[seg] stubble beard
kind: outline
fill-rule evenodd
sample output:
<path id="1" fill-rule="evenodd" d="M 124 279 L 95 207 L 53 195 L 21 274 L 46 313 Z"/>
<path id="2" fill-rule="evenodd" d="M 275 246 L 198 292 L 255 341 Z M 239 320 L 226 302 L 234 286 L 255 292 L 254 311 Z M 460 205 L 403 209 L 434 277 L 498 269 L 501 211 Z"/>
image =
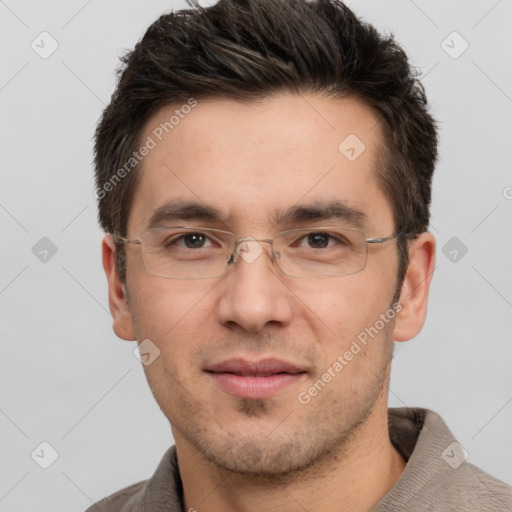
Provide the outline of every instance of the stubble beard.
<path id="1" fill-rule="evenodd" d="M 353 439 L 368 420 L 378 399 L 387 391 L 393 343 L 391 336 L 392 328 L 382 332 L 383 353 L 378 369 L 368 369 L 368 377 L 371 381 L 371 386 L 365 390 L 363 396 L 356 396 L 351 402 L 346 395 L 340 401 L 334 394 L 329 401 L 328 388 L 324 389 L 319 395 L 326 393 L 325 406 L 309 414 L 301 424 L 292 429 L 287 428 L 288 420 L 293 421 L 293 411 L 283 411 L 281 422 L 277 420 L 274 430 L 251 439 L 245 432 L 229 432 L 229 426 L 219 434 L 213 435 L 207 424 L 212 418 L 207 418 L 198 411 L 184 423 L 172 423 L 186 440 L 209 462 L 227 476 L 238 477 L 263 485 L 282 486 L 302 476 L 308 478 L 313 474 L 320 476 L 329 467 L 345 455 Z M 244 399 L 239 401 L 237 411 L 244 416 L 255 420 L 267 418 L 273 411 L 272 404 L 267 400 Z"/>

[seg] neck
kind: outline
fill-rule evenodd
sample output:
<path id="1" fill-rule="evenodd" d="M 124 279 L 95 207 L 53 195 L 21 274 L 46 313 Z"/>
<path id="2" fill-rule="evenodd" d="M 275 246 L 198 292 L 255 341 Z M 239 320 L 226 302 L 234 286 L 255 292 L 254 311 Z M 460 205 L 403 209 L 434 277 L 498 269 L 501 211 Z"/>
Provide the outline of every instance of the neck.
<path id="1" fill-rule="evenodd" d="M 301 510 L 316 511 L 358 512 L 369 511 L 392 488 L 405 468 L 406 463 L 390 442 L 387 419 L 387 395 L 383 393 L 366 422 L 362 424 L 350 439 L 326 460 L 322 459 L 306 470 L 293 474 L 269 478 L 228 472 L 206 460 L 176 431 L 175 436 L 179 465 L 184 491 L 185 510 L 216 512 L 263 512 L 279 510 L 285 512 Z"/>

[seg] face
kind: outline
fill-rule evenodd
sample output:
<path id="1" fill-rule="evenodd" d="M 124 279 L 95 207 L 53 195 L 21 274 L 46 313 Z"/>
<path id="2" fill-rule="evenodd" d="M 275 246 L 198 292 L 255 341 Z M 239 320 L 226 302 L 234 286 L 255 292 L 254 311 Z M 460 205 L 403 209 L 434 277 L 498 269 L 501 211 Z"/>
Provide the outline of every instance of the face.
<path id="1" fill-rule="evenodd" d="M 209 279 L 167 279 L 146 273 L 138 245 L 127 246 L 127 288 L 129 315 L 118 321 L 124 333 L 133 332 L 139 342 L 148 339 L 160 349 L 160 356 L 144 368 L 153 394 L 170 422 L 179 450 L 189 450 L 226 469 L 240 473 L 281 474 L 306 468 L 347 441 L 372 413 L 376 403 L 388 400 L 385 391 L 391 357 L 393 321 L 390 309 L 395 290 L 397 267 L 396 240 L 369 246 L 366 267 L 361 273 L 331 278 L 299 278 L 284 275 L 270 257 L 269 244 L 261 243 L 263 251 L 255 260 L 239 258 L 225 276 Z M 135 239 L 152 226 L 186 225 L 227 230 L 242 238 L 270 239 L 280 231 L 296 228 L 315 228 L 335 223 L 351 227 L 363 225 L 367 238 L 393 235 L 394 225 L 391 207 L 376 183 L 375 164 L 381 138 L 377 119 L 372 111 L 354 99 L 329 99 L 305 95 L 280 94 L 260 102 L 245 105 L 228 100 L 201 101 L 159 141 L 153 136 L 155 127 L 169 120 L 177 106 L 163 108 L 150 119 L 141 140 L 151 136 L 158 144 L 145 156 L 128 223 L 128 238 Z M 318 210 L 316 215 L 302 215 L 302 220 L 276 214 L 303 207 Z M 176 214 L 171 206 L 188 202 L 217 213 L 203 216 L 197 207 Z M 324 210 L 335 202 L 345 205 L 345 213 L 331 219 Z M 162 213 L 152 224 L 150 220 L 158 209 Z M 373 334 L 363 343 L 365 328 Z"/>

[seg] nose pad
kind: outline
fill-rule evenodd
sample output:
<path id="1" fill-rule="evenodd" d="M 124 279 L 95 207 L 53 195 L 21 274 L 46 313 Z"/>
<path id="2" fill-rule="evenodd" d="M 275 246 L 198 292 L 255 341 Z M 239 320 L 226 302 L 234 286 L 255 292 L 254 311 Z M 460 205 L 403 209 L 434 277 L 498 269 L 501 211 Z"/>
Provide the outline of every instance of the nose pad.
<path id="1" fill-rule="evenodd" d="M 239 257 L 243 259 L 247 263 L 252 263 L 258 259 L 265 251 L 260 242 L 269 243 L 271 244 L 271 249 L 269 256 L 271 260 L 281 257 L 279 253 L 274 253 L 273 249 L 272 240 L 266 239 L 256 239 L 252 237 L 246 237 L 238 242 L 234 252 L 227 256 L 227 265 L 235 264 Z"/>
<path id="2" fill-rule="evenodd" d="M 248 237 L 242 240 L 241 240 L 236 249 L 236 253 L 247 263 L 253 263 L 264 251 L 262 247 L 254 237 Z"/>

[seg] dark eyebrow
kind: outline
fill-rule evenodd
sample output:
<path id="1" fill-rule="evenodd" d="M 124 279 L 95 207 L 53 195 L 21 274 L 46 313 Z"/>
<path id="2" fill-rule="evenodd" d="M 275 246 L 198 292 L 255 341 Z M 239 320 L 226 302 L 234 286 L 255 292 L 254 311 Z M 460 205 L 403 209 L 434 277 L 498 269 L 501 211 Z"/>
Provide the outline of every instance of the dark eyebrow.
<path id="1" fill-rule="evenodd" d="M 333 200 L 328 202 L 316 202 L 311 204 L 301 205 L 296 205 L 289 209 L 285 210 L 278 210 L 272 215 L 271 220 L 275 225 L 295 225 L 320 221 L 339 220 L 346 222 L 347 226 L 361 229 L 368 228 L 369 224 L 369 220 L 367 215 L 363 211 L 340 200 Z"/>
<path id="2" fill-rule="evenodd" d="M 316 202 L 309 204 L 299 204 L 285 210 L 275 210 L 269 220 L 276 226 L 296 226 L 320 221 L 343 220 L 348 226 L 363 229 L 368 227 L 368 217 L 363 211 L 340 200 L 333 200 L 328 202 Z M 227 216 L 222 210 L 213 206 L 193 201 L 176 200 L 167 202 L 157 208 L 150 218 L 148 224 L 148 229 L 178 221 L 206 221 L 220 223 L 227 225 Z"/>
<path id="3" fill-rule="evenodd" d="M 148 224 L 148 229 L 162 225 L 171 222 L 179 220 L 191 221 L 200 220 L 225 222 L 225 215 L 220 209 L 207 205 L 192 201 L 185 201 L 179 200 L 177 201 L 169 201 L 157 208 L 150 218 Z"/>

